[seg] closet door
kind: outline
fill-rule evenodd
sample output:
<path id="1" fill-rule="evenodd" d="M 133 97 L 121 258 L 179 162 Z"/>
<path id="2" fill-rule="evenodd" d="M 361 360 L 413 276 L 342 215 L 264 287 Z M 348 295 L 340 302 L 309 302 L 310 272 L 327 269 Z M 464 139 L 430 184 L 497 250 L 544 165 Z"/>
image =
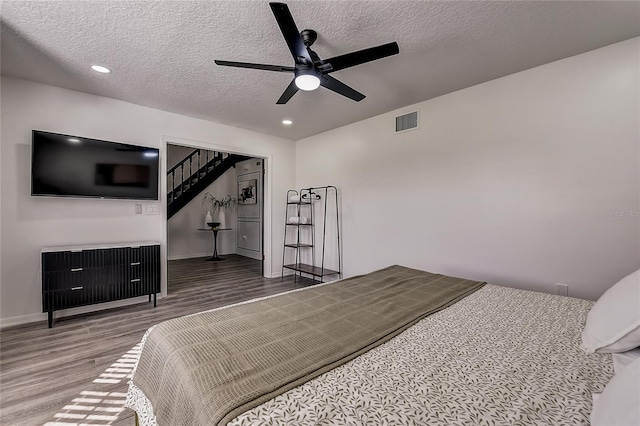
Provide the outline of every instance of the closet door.
<path id="1" fill-rule="evenodd" d="M 236 167 L 238 190 L 237 221 L 237 231 L 236 235 L 237 253 L 244 256 L 262 260 L 263 216 L 264 195 L 263 193 L 264 159 L 254 158 L 237 163 Z M 252 188 L 249 198 L 245 192 L 246 188 Z"/>

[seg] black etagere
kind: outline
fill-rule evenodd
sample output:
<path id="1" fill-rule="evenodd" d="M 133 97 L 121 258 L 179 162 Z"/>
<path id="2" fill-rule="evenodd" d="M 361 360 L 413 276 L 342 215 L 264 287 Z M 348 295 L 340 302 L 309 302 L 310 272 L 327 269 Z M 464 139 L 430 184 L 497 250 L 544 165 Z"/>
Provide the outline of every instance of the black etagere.
<path id="1" fill-rule="evenodd" d="M 298 276 L 310 276 L 311 279 L 323 282 L 325 276 L 336 275 L 340 278 L 342 273 L 340 249 L 339 213 L 337 188 L 333 186 L 304 188 L 299 191 L 295 190 L 287 191 L 287 202 L 285 224 L 282 279 L 284 276 L 284 270 L 288 269 L 294 271 L 294 283 Z M 327 236 L 328 226 L 335 230 L 335 235 Z M 333 255 L 332 267 L 337 269 L 328 268 L 329 261 L 327 257 Z M 293 256 L 293 263 L 286 263 L 287 256 Z M 331 209 L 327 209 L 329 204 L 332 204 Z M 291 218 L 298 218 L 293 222 Z"/>

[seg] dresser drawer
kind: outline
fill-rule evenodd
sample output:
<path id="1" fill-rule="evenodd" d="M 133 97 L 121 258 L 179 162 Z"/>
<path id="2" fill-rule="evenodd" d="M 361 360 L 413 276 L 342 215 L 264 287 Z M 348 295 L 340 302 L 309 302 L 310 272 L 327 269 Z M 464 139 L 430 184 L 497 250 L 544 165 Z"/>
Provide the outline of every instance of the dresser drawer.
<path id="1" fill-rule="evenodd" d="M 64 271 L 81 268 L 83 267 L 83 251 L 61 251 L 59 252 L 54 252 L 42 253 L 42 265 L 43 271 Z"/>
<path id="2" fill-rule="evenodd" d="M 142 252 L 144 251 L 142 247 L 132 247 L 128 249 L 129 251 L 129 259 L 130 263 L 137 263 L 142 261 L 143 256 Z"/>
<path id="3" fill-rule="evenodd" d="M 112 296 L 114 299 L 118 299 L 136 297 L 153 293 L 152 289 L 150 287 L 143 278 L 132 278 L 126 282 L 121 282 L 116 284 L 112 286 Z"/>
<path id="4" fill-rule="evenodd" d="M 129 261 L 131 265 L 140 264 L 150 263 L 159 261 L 159 246 L 140 246 L 138 247 L 133 247 L 129 248 Z"/>
<path id="5" fill-rule="evenodd" d="M 89 287 L 83 286 L 76 286 L 68 289 L 51 291 L 45 291 L 43 294 L 43 311 L 64 309 L 69 308 L 87 305 L 88 304 L 104 302 L 110 300 L 109 286 L 93 286 Z"/>
<path id="6" fill-rule="evenodd" d="M 70 289 L 82 285 L 86 281 L 84 277 L 86 273 L 82 267 L 64 270 L 48 271 L 43 273 L 43 290 L 48 291 Z"/>
<path id="7" fill-rule="evenodd" d="M 124 247 L 122 248 L 114 248 L 90 250 L 84 250 L 82 253 L 83 267 L 88 268 L 101 268 L 122 265 L 126 265 L 129 261 L 129 248 Z"/>

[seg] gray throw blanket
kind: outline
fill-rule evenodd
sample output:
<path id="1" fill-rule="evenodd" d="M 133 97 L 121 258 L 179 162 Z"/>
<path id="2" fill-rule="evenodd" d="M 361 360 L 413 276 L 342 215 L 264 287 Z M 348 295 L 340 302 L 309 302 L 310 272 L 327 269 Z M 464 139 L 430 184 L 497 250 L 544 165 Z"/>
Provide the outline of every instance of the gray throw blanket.
<path id="1" fill-rule="evenodd" d="M 451 305 L 482 287 L 484 283 L 455 278 L 397 266 L 392 266 L 376 272 L 248 303 L 166 321 L 156 326 L 147 337 L 132 381 L 146 396 L 154 407 L 157 423 L 162 426 L 196 425 L 223 425 L 240 414 L 340 365 L 389 340 L 425 317 Z"/>

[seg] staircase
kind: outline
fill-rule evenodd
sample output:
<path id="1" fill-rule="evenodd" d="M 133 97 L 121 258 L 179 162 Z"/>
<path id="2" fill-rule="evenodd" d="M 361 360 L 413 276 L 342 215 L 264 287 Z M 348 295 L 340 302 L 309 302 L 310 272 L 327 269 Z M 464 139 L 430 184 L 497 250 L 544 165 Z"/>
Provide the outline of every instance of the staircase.
<path id="1" fill-rule="evenodd" d="M 214 151 L 195 149 L 192 153 L 187 156 L 167 172 L 167 187 L 169 191 L 167 195 L 168 204 L 167 207 L 168 218 L 170 218 L 208 187 L 212 183 L 238 162 L 251 158 L 246 156 L 225 153 Z"/>

